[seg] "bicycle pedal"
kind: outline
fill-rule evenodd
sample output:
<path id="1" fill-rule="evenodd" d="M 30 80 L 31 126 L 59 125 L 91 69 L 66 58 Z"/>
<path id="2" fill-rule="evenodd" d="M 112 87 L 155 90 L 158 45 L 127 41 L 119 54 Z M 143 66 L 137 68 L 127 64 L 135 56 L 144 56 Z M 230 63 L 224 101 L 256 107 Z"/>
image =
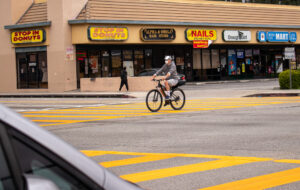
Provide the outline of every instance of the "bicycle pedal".
<path id="1" fill-rule="evenodd" d="M 166 100 L 164 106 L 166 106 L 170 104 L 170 100 Z"/>

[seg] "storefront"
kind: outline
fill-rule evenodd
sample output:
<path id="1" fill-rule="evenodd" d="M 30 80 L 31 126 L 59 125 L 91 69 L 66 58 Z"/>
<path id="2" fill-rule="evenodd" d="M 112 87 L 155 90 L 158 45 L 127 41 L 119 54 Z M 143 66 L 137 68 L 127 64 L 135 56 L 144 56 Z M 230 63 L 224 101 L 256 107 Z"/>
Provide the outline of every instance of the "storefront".
<path id="1" fill-rule="evenodd" d="M 74 90 L 89 91 L 113 91 L 118 90 L 121 69 L 126 66 L 128 72 L 130 89 L 138 91 L 145 90 L 153 87 L 148 78 L 139 76 L 143 70 L 160 68 L 164 63 L 164 55 L 172 55 L 178 71 L 186 76 L 187 81 L 198 81 L 229 80 L 259 78 L 278 77 L 279 73 L 289 68 L 289 61 L 293 70 L 300 67 L 300 41 L 298 37 L 300 26 L 300 21 L 284 13 L 288 11 L 297 15 L 299 9 L 280 6 L 257 5 L 253 11 L 247 4 L 235 4 L 231 11 L 224 9 L 225 4 L 214 2 L 207 3 L 202 1 L 192 3 L 184 1 L 169 2 L 144 0 L 155 10 L 136 11 L 136 7 L 144 8 L 144 3 L 139 1 L 131 1 L 125 6 L 123 1 L 109 2 L 103 0 L 81 1 L 72 2 L 72 6 L 58 0 L 50 1 L 43 0 L 30 5 L 29 1 L 23 2 L 23 15 L 14 16 L 14 21 L 7 22 L 1 18 L 5 30 L 0 30 L 2 41 L 0 55 L 8 71 L 0 71 L 2 81 L 8 78 L 9 84 L 2 84 L 2 91 L 21 92 L 46 91 L 53 92 L 62 92 Z M 283 59 L 285 47 L 295 47 L 296 59 L 290 61 Z M 265 14 L 265 19 L 260 19 L 253 15 L 258 11 Z M 170 7 L 178 11 L 169 13 L 164 12 Z M 2 11 L 10 11 L 5 15 L 12 15 L 9 8 L 2 7 Z M 118 13 L 121 8 L 127 8 L 123 15 Z M 4 0 L 6 7 L 10 7 L 10 0 Z M 72 14 L 65 16 L 65 10 L 69 10 Z M 61 11 L 57 12 L 57 7 L 63 7 Z M 228 18 L 222 19 L 225 12 Z M 15 13 L 19 7 L 15 5 Z M 104 2 L 108 6 L 102 6 Z M 218 13 L 224 10 L 224 14 Z"/>
<path id="2" fill-rule="evenodd" d="M 46 31 L 43 29 L 29 29 L 27 30 L 19 30 L 11 32 L 11 42 L 15 47 L 16 65 L 17 89 L 48 89 L 48 78 L 47 55 L 47 46 L 35 46 L 44 44 L 46 40 Z"/>
<path id="3" fill-rule="evenodd" d="M 173 55 L 178 72 L 186 75 L 186 80 L 191 81 L 226 80 L 275 77 L 284 70 L 289 68 L 288 61 L 284 60 L 283 52 L 285 47 L 290 46 L 296 46 L 296 51 L 299 51 L 295 43 L 297 40 L 297 33 L 286 31 L 259 31 L 254 29 L 248 30 L 231 30 L 219 28 L 210 29 L 177 27 L 171 28 L 149 28 L 134 26 L 127 27 L 99 26 L 88 26 L 88 31 L 89 41 L 82 42 L 76 46 L 77 72 L 78 88 L 80 88 L 80 78 L 115 77 L 119 77 L 122 67 L 126 67 L 130 77 L 137 77 L 144 69 L 159 68 L 164 64 L 163 59 L 164 55 Z M 202 48 L 193 48 L 193 40 L 210 40 L 212 44 L 208 47 Z M 120 28 L 126 31 L 123 39 L 118 39 L 113 36 L 118 36 Z M 130 39 L 131 32 L 140 34 Z M 96 39 L 90 36 L 105 36 Z M 176 40 L 182 44 L 173 43 Z M 297 60 L 292 60 L 293 64 Z M 114 44 L 117 40 L 118 44 Z"/>

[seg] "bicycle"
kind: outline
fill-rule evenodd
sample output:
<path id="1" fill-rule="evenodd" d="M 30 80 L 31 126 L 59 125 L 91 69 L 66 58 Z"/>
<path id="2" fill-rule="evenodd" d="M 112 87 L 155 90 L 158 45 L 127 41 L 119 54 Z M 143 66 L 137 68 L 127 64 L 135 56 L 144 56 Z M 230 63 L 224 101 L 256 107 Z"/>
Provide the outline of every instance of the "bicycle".
<path id="1" fill-rule="evenodd" d="M 166 97 L 165 90 L 165 85 L 164 87 L 161 83 L 162 79 L 153 79 L 153 81 L 157 81 L 159 83 L 158 84 L 155 89 L 150 90 L 147 94 L 146 99 L 146 104 L 148 109 L 152 112 L 156 112 L 160 110 L 163 102 L 163 97 Z M 177 85 L 173 87 L 171 87 L 170 92 L 170 103 L 171 107 L 175 110 L 180 110 L 184 107 L 185 103 L 185 94 L 182 89 L 181 89 L 178 87 L 184 85 L 186 81 L 184 80 L 179 80 Z"/>

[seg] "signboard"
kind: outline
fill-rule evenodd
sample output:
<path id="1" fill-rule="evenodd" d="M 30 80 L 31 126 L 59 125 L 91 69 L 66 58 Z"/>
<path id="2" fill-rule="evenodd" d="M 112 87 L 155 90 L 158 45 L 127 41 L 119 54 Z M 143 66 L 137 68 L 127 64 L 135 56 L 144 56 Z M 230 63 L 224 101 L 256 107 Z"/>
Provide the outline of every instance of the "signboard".
<path id="1" fill-rule="evenodd" d="M 223 33 L 223 40 L 226 41 L 233 41 L 238 42 L 251 41 L 251 32 L 249 31 L 232 30 L 224 30 Z"/>
<path id="2" fill-rule="evenodd" d="M 89 40 L 96 41 L 118 41 L 127 40 L 128 38 L 128 29 L 125 27 L 116 27 L 94 26 L 90 26 L 88 29 L 88 36 Z"/>
<path id="3" fill-rule="evenodd" d="M 193 43 L 193 48 L 208 48 L 209 47 L 209 43 L 208 40 L 194 40 Z"/>
<path id="4" fill-rule="evenodd" d="M 263 31 L 258 31 L 257 34 L 257 40 L 260 42 L 265 42 L 268 40 L 266 39 L 267 33 Z"/>
<path id="5" fill-rule="evenodd" d="M 186 39 L 187 41 L 202 40 L 216 40 L 217 38 L 217 34 L 216 30 L 197 29 L 186 29 L 185 34 Z"/>
<path id="6" fill-rule="evenodd" d="M 175 29 L 169 28 L 161 29 L 153 28 L 150 28 L 146 29 L 141 29 L 141 37 L 143 41 L 151 41 L 170 40 L 174 40 L 176 36 Z"/>
<path id="7" fill-rule="evenodd" d="M 290 32 L 289 35 L 289 41 L 292 42 L 296 42 L 297 40 L 297 33 L 295 32 Z"/>
<path id="8" fill-rule="evenodd" d="M 284 52 L 285 58 L 286 59 L 295 59 L 295 48 L 293 47 L 286 47 Z"/>
<path id="9" fill-rule="evenodd" d="M 32 30 L 16 31 L 11 33 L 11 40 L 13 44 L 17 44 L 34 43 L 41 43 L 45 42 L 46 38 L 46 34 L 44 30 L 42 29 L 38 29 L 36 30 Z"/>
<path id="10" fill-rule="evenodd" d="M 267 32 L 267 41 L 270 42 L 288 42 L 289 40 L 289 32 Z"/>
<path id="11" fill-rule="evenodd" d="M 295 32 L 280 32 L 272 31 L 268 32 L 262 31 L 258 31 L 257 34 L 257 40 L 260 42 L 296 42 L 297 40 L 297 33 Z"/>

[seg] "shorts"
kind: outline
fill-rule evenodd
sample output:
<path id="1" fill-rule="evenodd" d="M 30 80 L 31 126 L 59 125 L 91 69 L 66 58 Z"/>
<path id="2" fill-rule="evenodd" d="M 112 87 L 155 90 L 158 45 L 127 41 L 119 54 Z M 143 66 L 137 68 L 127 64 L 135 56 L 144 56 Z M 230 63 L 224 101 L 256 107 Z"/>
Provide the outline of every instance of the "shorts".
<path id="1" fill-rule="evenodd" d="M 178 82 L 178 80 L 174 79 L 170 79 L 168 80 L 167 80 L 170 87 L 176 86 Z"/>

